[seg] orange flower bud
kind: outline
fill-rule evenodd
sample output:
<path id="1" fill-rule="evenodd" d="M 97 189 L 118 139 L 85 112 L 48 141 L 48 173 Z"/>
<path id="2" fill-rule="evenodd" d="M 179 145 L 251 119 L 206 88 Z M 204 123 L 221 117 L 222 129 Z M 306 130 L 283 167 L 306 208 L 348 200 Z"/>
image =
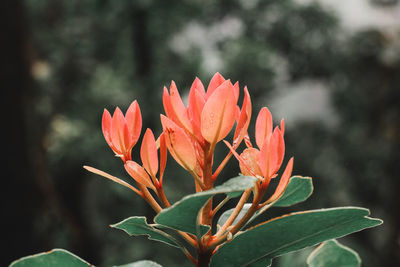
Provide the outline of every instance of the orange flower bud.
<path id="1" fill-rule="evenodd" d="M 136 100 L 130 106 L 127 111 L 125 117 L 121 110 L 117 107 L 114 112 L 112 118 L 110 114 L 105 108 L 103 115 L 102 122 L 102 126 L 103 134 L 108 144 L 117 156 L 121 157 L 125 161 L 131 159 L 131 151 L 133 147 L 137 142 L 139 138 L 141 130 L 142 124 L 142 119 L 139 106 Z"/>

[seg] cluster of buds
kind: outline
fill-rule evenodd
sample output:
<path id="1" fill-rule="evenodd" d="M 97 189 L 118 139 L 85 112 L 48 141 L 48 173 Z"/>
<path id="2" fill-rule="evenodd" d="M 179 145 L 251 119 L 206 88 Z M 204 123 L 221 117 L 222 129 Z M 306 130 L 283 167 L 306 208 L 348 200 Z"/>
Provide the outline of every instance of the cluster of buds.
<path id="1" fill-rule="evenodd" d="M 279 127 L 274 128 L 271 114 L 266 107 L 262 108 L 256 119 L 255 136 L 256 148 L 252 145 L 248 132 L 251 117 L 252 107 L 250 96 L 246 86 L 243 90 L 244 94 L 242 106 L 238 105 L 240 90 L 238 82 L 233 83 L 216 72 L 206 89 L 197 77 L 190 88 L 187 107 L 183 102 L 175 83 L 172 81 L 169 90 L 164 86 L 163 101 L 165 115 L 161 115 L 162 132 L 156 140 L 152 131 L 148 128 L 144 135 L 140 151 L 142 165 L 132 160 L 131 153 L 140 136 L 142 125 L 142 119 L 139 104 L 135 100 L 130 106 L 124 116 L 119 108 L 115 109 L 113 116 L 105 109 L 101 125 L 106 141 L 117 157 L 121 158 L 127 172 L 136 182 L 137 188 L 118 178 L 94 168 L 85 166 L 89 170 L 128 187 L 145 199 L 158 214 L 163 208 L 170 206 L 163 189 L 163 178 L 168 151 L 175 161 L 188 171 L 194 179 L 196 192 L 206 191 L 212 189 L 217 178 L 232 156 L 237 157 L 242 175 L 257 177 L 253 188 L 243 193 L 234 211 L 214 235 L 211 230 L 206 236 L 200 239 L 191 235 L 182 233 L 183 237 L 199 251 L 212 251 L 239 231 L 256 212 L 267 207 L 282 195 L 289 181 L 293 165 L 293 158 L 291 158 L 281 176 L 275 192 L 265 201 L 264 196 L 271 180 L 277 177 L 284 159 L 285 146 L 284 141 L 284 121 L 282 120 Z M 214 208 L 211 200 L 203 208 L 200 219 L 202 224 L 212 226 L 213 216 L 222 205 L 218 205 Z M 222 140 L 229 149 L 226 157 L 214 168 L 214 152 L 217 144 Z M 250 208 L 240 220 L 236 220 L 244 205 L 252 193 L 254 194 Z M 236 151 L 243 140 L 247 147 L 240 154 Z M 235 127 L 232 142 L 224 140 Z M 149 189 L 154 191 L 158 200 L 150 193 Z M 187 255 L 194 261 L 193 257 Z"/>

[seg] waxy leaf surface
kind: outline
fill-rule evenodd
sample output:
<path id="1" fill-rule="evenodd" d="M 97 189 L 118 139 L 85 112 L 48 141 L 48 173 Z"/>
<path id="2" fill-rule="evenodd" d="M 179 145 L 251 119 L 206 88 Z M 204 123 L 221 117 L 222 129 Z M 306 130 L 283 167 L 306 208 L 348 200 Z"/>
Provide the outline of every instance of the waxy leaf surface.
<path id="1" fill-rule="evenodd" d="M 127 264 L 116 266 L 114 267 L 162 267 L 161 265 L 155 262 L 147 260 L 141 260 L 143 261 L 139 261 Z"/>
<path id="2" fill-rule="evenodd" d="M 266 222 L 248 230 L 236 235 L 233 240 L 221 246 L 212 258 L 211 267 L 222 267 L 227 266 L 232 267 L 239 266 L 243 266 L 254 263 L 262 259 L 268 260 L 286 253 L 308 247 L 330 239 L 341 237 L 348 234 L 379 225 L 383 222 L 381 220 L 367 217 L 370 211 L 364 208 L 350 207 L 337 208 L 315 210 L 290 214 Z"/>
<path id="3" fill-rule="evenodd" d="M 247 176 L 239 176 L 229 180 L 223 184 L 207 191 L 201 192 L 187 196 L 170 207 L 161 211 L 155 218 L 155 221 L 159 224 L 178 230 L 202 236 L 204 234 L 210 229 L 206 226 L 198 225 L 198 215 L 200 210 L 213 195 L 224 193 L 231 197 L 235 197 L 247 189 L 254 186 L 255 178 Z"/>
<path id="4" fill-rule="evenodd" d="M 230 217 L 234 210 L 234 208 L 227 210 L 219 217 L 217 224 L 221 226 L 225 225 L 224 224 L 228 219 Z M 233 225 L 240 221 L 240 220 L 246 213 L 251 206 L 253 204 L 249 203 L 245 203 L 242 209 L 239 213 L 235 220 L 233 221 Z"/>
<path id="5" fill-rule="evenodd" d="M 307 259 L 307 263 L 309 267 L 338 267 L 336 266 L 345 267 L 361 267 L 361 260 L 357 253 L 351 249 L 341 244 L 335 240 L 330 240 L 323 243 L 319 246 L 311 253 Z"/>
<path id="6" fill-rule="evenodd" d="M 133 236 L 142 235 L 147 235 L 149 239 L 163 242 L 170 245 L 175 247 L 179 247 L 178 243 L 176 242 L 174 238 L 160 230 L 157 229 L 151 225 L 147 224 L 146 217 L 138 216 L 133 216 L 135 217 L 130 217 L 118 223 L 110 226 L 114 228 L 120 229 Z"/>
<path id="7" fill-rule="evenodd" d="M 284 194 L 271 206 L 278 207 L 287 207 L 304 201 L 312 194 L 313 190 L 312 180 L 311 177 L 304 177 L 294 176 L 291 177 L 288 185 L 285 190 Z M 222 214 L 218 220 L 217 224 L 222 226 L 232 213 L 234 209 L 229 209 Z M 233 223 L 234 224 L 240 220 L 251 206 L 251 203 L 246 203 Z M 249 223 L 261 214 L 263 210 L 260 210 L 252 217 Z"/>
<path id="8" fill-rule="evenodd" d="M 53 266 L 62 267 L 84 267 L 93 266 L 75 255 L 63 249 L 53 249 L 53 250 L 21 258 L 11 263 L 10 267 L 55 267 Z"/>
<path id="9" fill-rule="evenodd" d="M 291 177 L 288 185 L 285 190 L 283 194 L 272 206 L 279 207 L 287 207 L 304 201 L 312 194 L 313 190 L 313 186 L 311 177 L 304 177 L 295 176 Z"/>

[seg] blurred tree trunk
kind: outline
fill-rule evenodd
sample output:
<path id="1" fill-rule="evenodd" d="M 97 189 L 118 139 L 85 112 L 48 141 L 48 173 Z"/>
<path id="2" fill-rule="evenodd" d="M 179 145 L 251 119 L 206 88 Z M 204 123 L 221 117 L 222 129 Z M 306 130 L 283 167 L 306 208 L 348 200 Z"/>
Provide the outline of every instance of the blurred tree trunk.
<path id="1" fill-rule="evenodd" d="M 1 30 L 0 51 L 1 55 L 0 72 L 0 86 L 3 94 L 1 105 L 3 112 L 2 134 L 6 149 L 4 153 L 7 162 L 1 164 L 6 168 L 2 175 L 2 214 L 6 217 L 2 221 L 2 234 L 3 246 L 7 249 L 0 262 L 0 266 L 6 266 L 12 261 L 20 257 L 50 249 L 54 246 L 54 230 L 44 229 L 38 223 L 50 215 L 49 219 L 63 223 L 58 227 L 65 227 L 73 236 L 72 246 L 82 249 L 86 247 L 82 242 L 82 227 L 75 218 L 65 206 L 49 173 L 46 156 L 47 151 L 44 144 L 48 134 L 48 127 L 54 113 L 50 114 L 44 118 L 39 118 L 35 111 L 35 83 L 31 75 L 31 69 L 34 63 L 35 55 L 23 2 L 19 0 L 5 0 L 0 5 L 0 24 Z M 37 229 L 41 229 L 41 233 L 46 232 L 46 235 L 38 236 Z M 52 99 L 56 105 L 58 99 Z"/>
<path id="2" fill-rule="evenodd" d="M 26 127 L 25 114 L 29 106 L 29 98 L 32 82 L 30 74 L 31 58 L 30 43 L 22 0 L 3 0 L 0 5 L 0 25 L 1 29 L 0 40 L 0 87 L 2 91 L 1 106 L 3 110 L 2 124 L 3 147 L 7 148 L 3 150 L 2 179 L 2 214 L 8 216 L 2 218 L 2 241 L 6 251 L 1 252 L 3 256 L 0 262 L 0 266 L 7 266 L 12 260 L 36 251 L 35 244 L 32 238 L 33 232 L 32 218 L 41 199 L 32 177 L 32 166 L 28 157 L 29 149 L 26 137 L 27 131 Z"/>

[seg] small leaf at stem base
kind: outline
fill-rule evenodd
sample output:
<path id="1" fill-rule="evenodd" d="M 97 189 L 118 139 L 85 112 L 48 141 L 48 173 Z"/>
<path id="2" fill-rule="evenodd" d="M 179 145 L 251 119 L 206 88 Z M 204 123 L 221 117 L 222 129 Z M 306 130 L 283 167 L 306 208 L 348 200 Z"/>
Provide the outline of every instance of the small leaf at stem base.
<path id="1" fill-rule="evenodd" d="M 317 267 L 321 266 L 326 267 L 334 267 L 338 266 L 343 267 L 361 267 L 361 260 L 359 256 L 356 252 L 349 248 L 341 244 L 335 240 L 330 240 L 323 243 L 319 246 L 311 253 L 307 259 L 307 263 L 309 267 Z"/>

